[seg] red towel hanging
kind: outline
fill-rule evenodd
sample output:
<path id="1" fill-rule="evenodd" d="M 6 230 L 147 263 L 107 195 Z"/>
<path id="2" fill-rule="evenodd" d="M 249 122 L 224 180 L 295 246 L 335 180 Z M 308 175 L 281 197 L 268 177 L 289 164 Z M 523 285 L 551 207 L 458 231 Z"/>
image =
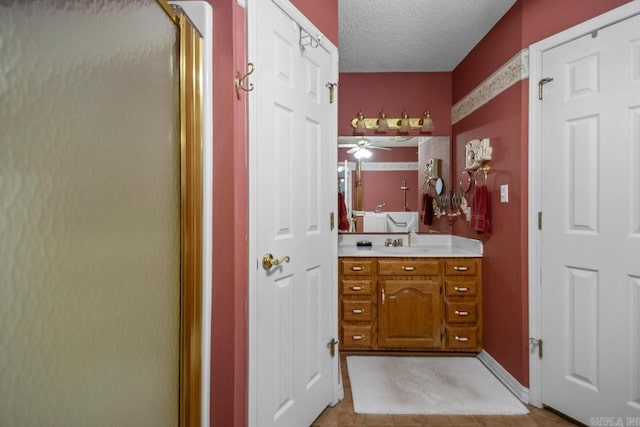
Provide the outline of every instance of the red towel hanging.
<path id="1" fill-rule="evenodd" d="M 478 185 L 475 189 L 471 212 L 470 227 L 478 233 L 483 235 L 490 236 L 492 231 L 490 216 L 490 209 L 488 189 L 486 185 Z"/>
<path id="2" fill-rule="evenodd" d="M 421 214 L 423 224 L 428 225 L 432 225 L 433 217 L 433 200 L 428 193 L 424 193 L 423 196 Z"/>
<path id="3" fill-rule="evenodd" d="M 340 192 L 338 194 L 338 213 L 339 219 L 338 226 L 339 230 L 343 230 L 344 231 L 349 230 L 349 222 L 347 217 L 347 213 L 345 201 L 344 193 Z"/>

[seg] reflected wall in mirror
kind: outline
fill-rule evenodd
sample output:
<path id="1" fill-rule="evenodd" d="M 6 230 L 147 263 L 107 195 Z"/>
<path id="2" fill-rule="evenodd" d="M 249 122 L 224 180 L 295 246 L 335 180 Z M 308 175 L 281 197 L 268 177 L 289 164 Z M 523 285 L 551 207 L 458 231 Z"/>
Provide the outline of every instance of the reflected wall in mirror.
<path id="1" fill-rule="evenodd" d="M 427 188 L 425 169 L 430 159 L 438 159 L 440 176 L 444 185 L 443 191 L 449 191 L 448 186 L 450 179 L 450 137 L 438 137 L 420 136 L 414 137 L 370 136 L 364 137 L 367 143 L 363 143 L 363 137 L 344 136 L 338 138 L 338 155 L 339 167 L 347 167 L 351 173 L 351 185 L 343 190 L 346 204 L 352 209 L 352 214 L 355 220 L 353 231 L 363 232 L 362 216 L 364 212 L 375 212 L 377 207 L 383 212 L 420 212 L 424 210 L 423 195 Z M 448 221 L 434 218 L 431 225 L 425 224 L 421 213 L 419 217 L 418 232 L 434 232 L 449 233 Z M 353 155 L 365 144 L 371 156 L 357 158 Z M 435 179 L 430 183 L 435 186 Z"/>

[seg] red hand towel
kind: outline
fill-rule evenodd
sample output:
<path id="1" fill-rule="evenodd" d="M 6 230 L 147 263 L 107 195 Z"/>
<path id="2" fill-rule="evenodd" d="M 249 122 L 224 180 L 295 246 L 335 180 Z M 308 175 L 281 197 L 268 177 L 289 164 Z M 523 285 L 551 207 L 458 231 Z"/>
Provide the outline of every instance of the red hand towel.
<path id="1" fill-rule="evenodd" d="M 428 193 L 424 193 L 423 196 L 422 206 L 421 213 L 423 224 L 427 225 L 431 225 L 433 220 L 433 203 L 431 198 Z"/>
<path id="2" fill-rule="evenodd" d="M 480 234 L 490 236 L 492 231 L 490 219 L 490 210 L 488 189 L 486 185 L 481 185 L 476 187 L 471 211 L 470 227 Z"/>
<path id="3" fill-rule="evenodd" d="M 349 222 L 347 218 L 347 212 L 345 202 L 344 193 L 338 192 L 338 213 L 339 219 L 338 226 L 339 230 L 349 230 Z"/>

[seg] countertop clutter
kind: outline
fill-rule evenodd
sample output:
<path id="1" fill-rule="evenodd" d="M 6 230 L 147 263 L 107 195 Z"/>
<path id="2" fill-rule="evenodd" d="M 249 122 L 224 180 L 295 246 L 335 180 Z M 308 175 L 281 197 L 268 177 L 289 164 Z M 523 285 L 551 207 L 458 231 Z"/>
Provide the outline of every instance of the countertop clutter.
<path id="1" fill-rule="evenodd" d="M 449 235 L 432 235 L 403 233 L 393 234 L 365 234 L 347 233 L 338 235 L 338 256 L 343 257 L 427 257 L 431 258 L 438 257 L 455 257 L 462 258 L 469 257 L 473 258 L 482 257 L 483 252 L 482 241 Z M 386 246 L 390 240 L 392 246 Z"/>

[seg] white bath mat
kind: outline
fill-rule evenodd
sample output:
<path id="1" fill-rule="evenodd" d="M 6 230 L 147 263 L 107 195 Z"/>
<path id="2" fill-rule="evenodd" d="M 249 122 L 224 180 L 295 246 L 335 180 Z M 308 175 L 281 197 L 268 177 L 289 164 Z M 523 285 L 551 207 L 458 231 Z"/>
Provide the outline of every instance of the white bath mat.
<path id="1" fill-rule="evenodd" d="M 497 380 L 478 359 L 471 357 L 392 357 L 370 356 L 348 356 L 347 365 L 355 412 L 363 414 L 462 414 L 505 415 L 524 414 L 528 413 L 526 407 Z"/>

